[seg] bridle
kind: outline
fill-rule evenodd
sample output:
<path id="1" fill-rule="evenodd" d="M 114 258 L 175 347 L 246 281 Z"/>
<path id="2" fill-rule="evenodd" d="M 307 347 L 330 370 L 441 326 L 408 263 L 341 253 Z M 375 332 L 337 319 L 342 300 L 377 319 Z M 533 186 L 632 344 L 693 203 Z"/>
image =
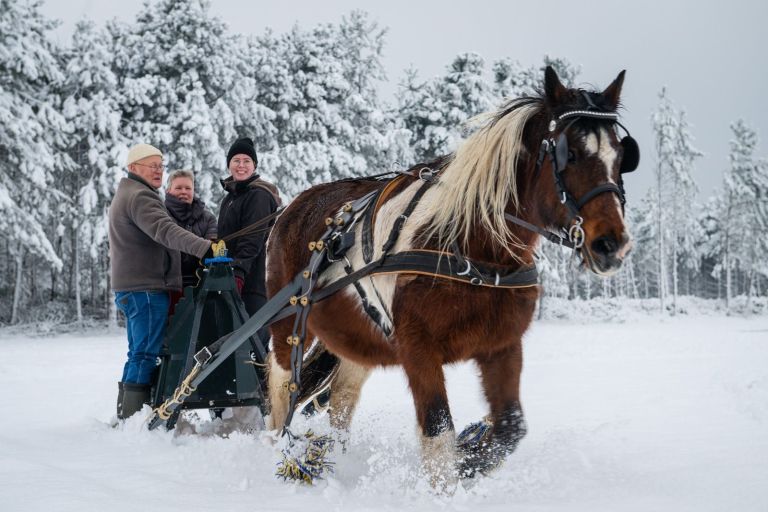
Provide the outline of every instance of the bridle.
<path id="1" fill-rule="evenodd" d="M 626 128 L 619 122 L 617 113 L 598 110 L 587 93 L 582 91 L 589 105 L 587 109 L 566 111 L 550 121 L 548 135 L 542 140 L 536 164 L 536 173 L 540 171 L 546 157 L 550 159 L 556 191 L 560 201 L 569 211 L 569 227 L 562 230 L 566 233 L 564 237 L 529 223 L 510 214 L 504 214 L 507 220 L 545 236 L 549 241 L 575 249 L 579 249 L 584 245 L 585 235 L 582 225 L 583 219 L 579 212 L 591 200 L 604 193 L 613 193 L 618 197 L 623 213 L 626 200 L 622 175 L 634 171 L 639 163 L 639 146 Z M 572 125 L 578 120 L 584 118 L 594 119 L 613 123 L 622 128 L 626 134 L 620 141 L 623 151 L 618 184 L 608 182 L 598 185 L 577 199 L 568 190 L 564 182 L 563 175 L 568 166 L 569 147 L 566 134 Z M 557 129 L 565 123 L 563 129 Z"/>

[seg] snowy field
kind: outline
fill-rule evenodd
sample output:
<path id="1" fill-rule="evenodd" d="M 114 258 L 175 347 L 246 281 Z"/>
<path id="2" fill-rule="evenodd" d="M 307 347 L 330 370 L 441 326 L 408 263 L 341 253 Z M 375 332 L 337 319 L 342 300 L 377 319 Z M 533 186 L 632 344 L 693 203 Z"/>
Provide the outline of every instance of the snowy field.
<path id="1" fill-rule="evenodd" d="M 412 402 L 400 371 L 377 371 L 367 383 L 347 454 L 335 453 L 336 474 L 312 487 L 284 483 L 272 476 L 280 454 L 262 435 L 234 434 L 227 438 L 147 430 L 138 415 L 116 429 L 109 427 L 125 345 L 123 333 L 36 337 L 0 332 L 0 397 L 0 511 L 202 511 L 385 510 L 644 511 L 768 511 L 768 316 L 747 319 L 702 315 L 660 319 L 649 315 L 622 323 L 576 324 L 550 321 L 536 324 L 525 339 L 526 355 L 522 394 L 530 433 L 500 470 L 449 497 L 434 497 L 419 472 L 418 446 Z M 473 365 L 458 365 L 447 370 L 450 401 L 458 429 L 485 414 Z M 317 430 L 327 429 L 327 417 L 308 421 Z"/>

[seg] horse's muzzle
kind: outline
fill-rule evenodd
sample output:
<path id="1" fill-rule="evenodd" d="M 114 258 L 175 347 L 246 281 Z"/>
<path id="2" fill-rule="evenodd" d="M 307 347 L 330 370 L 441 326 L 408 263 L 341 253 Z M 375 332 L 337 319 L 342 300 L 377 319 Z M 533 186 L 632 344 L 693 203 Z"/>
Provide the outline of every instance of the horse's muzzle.
<path id="1" fill-rule="evenodd" d="M 600 237 L 594 240 L 589 244 L 589 248 L 585 252 L 585 259 L 593 272 L 602 275 L 611 275 L 619 270 L 625 257 L 631 249 L 632 244 L 628 233 L 622 233 L 620 239 L 610 235 Z"/>

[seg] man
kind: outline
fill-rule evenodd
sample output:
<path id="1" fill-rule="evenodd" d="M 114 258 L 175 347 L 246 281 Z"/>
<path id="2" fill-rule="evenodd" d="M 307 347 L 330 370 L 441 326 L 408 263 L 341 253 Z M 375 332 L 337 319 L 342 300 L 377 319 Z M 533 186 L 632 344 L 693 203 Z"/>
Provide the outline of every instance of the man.
<path id="1" fill-rule="evenodd" d="M 125 419 L 141 409 L 144 403 L 148 403 L 152 376 L 160 350 L 165 329 L 169 304 L 169 291 L 181 290 L 180 251 L 202 258 L 213 252 L 211 241 L 197 236 L 177 225 L 167 212 L 158 191 L 163 181 L 163 154 L 156 148 L 147 144 L 137 144 L 130 149 L 127 160 L 128 175 L 121 180 L 109 210 L 109 235 L 111 266 L 111 280 L 117 306 L 124 312 L 127 320 L 128 354 L 119 386 L 117 413 L 119 419 Z"/>

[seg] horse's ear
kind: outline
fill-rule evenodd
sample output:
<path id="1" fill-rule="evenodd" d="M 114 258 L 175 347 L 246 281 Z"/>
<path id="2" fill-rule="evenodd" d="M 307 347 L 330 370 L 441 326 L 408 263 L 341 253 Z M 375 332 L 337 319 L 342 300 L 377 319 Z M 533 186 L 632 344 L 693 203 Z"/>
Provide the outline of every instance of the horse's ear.
<path id="1" fill-rule="evenodd" d="M 622 70 L 614 81 L 601 93 L 612 110 L 616 110 L 619 104 L 620 96 L 625 75 L 625 70 Z"/>
<path id="2" fill-rule="evenodd" d="M 545 95 L 551 104 L 558 104 L 562 102 L 567 92 L 567 90 L 560 80 L 556 72 L 552 66 L 547 66 L 545 70 L 544 83 Z"/>

